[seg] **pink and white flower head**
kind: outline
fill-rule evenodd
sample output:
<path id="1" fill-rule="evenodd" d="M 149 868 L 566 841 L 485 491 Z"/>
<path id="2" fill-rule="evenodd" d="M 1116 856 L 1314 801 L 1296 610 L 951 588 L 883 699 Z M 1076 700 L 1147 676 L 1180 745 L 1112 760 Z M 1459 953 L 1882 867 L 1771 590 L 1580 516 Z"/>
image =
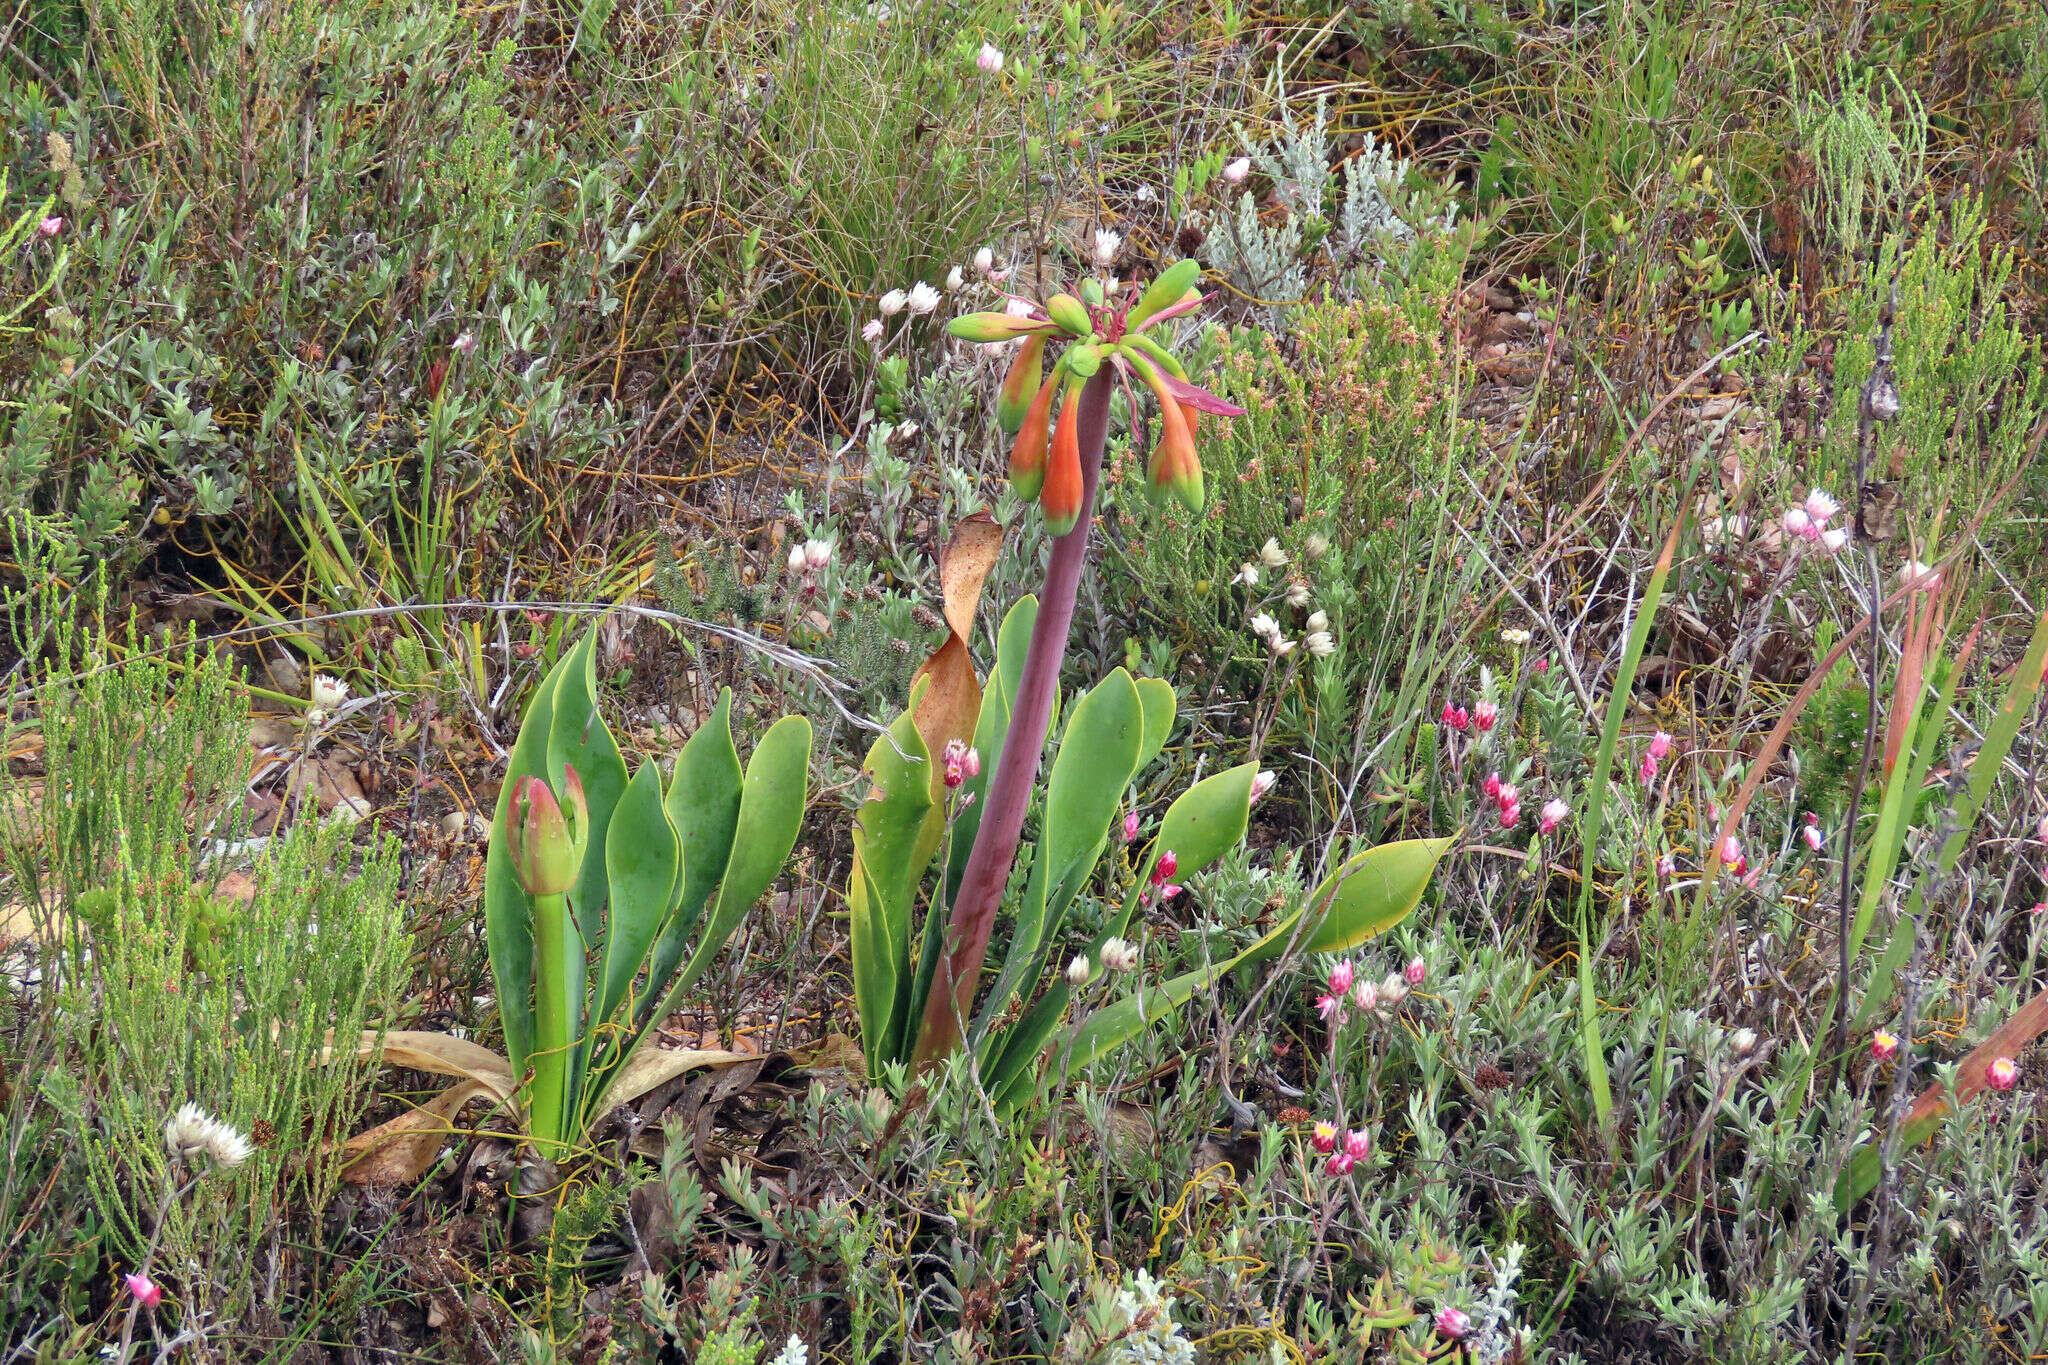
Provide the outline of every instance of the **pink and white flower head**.
<path id="1" fill-rule="evenodd" d="M 1320 1017 L 1326 1022 L 1340 1026 L 1345 1020 L 1343 1000 L 1337 996 L 1326 994 L 1317 998 L 1315 1006 Z"/>
<path id="2" fill-rule="evenodd" d="M 990 43 L 983 42 L 976 59 L 977 68 L 983 73 L 990 75 L 998 74 L 1002 68 L 1004 60 L 1003 53 Z"/>
<path id="3" fill-rule="evenodd" d="M 1353 1004 L 1362 1011 L 1369 1012 L 1377 1011 L 1381 1007 L 1380 988 L 1369 979 L 1360 979 L 1353 986 L 1351 996 Z"/>
<path id="4" fill-rule="evenodd" d="M 1676 876 L 1676 861 L 1669 853 L 1658 857 L 1656 864 L 1656 871 L 1658 876 L 1667 880 Z"/>
<path id="5" fill-rule="evenodd" d="M 1989 1086 L 1996 1091 L 2004 1092 L 2012 1090 L 2017 1083 L 2019 1072 L 2016 1062 L 2010 1056 L 2001 1056 L 1994 1059 L 1988 1066 L 1986 1072 L 1986 1079 Z"/>
<path id="6" fill-rule="evenodd" d="M 1247 178 L 1251 169 L 1251 164 L 1248 157 L 1239 157 L 1227 163 L 1223 168 L 1221 174 L 1223 180 L 1230 185 L 1241 185 Z"/>
<path id="7" fill-rule="evenodd" d="M 1417 955 L 1409 961 L 1404 969 L 1405 981 L 1412 987 L 1420 987 L 1425 983 L 1427 976 L 1427 964 L 1423 956 Z"/>
<path id="8" fill-rule="evenodd" d="M 1482 783 L 1482 791 L 1488 800 L 1498 802 L 1500 793 L 1502 789 L 1502 780 L 1498 771 L 1490 771 Z"/>
<path id="9" fill-rule="evenodd" d="M 1673 742 L 1672 736 L 1667 732 L 1659 730 L 1654 733 L 1649 745 L 1648 752 L 1650 756 L 1660 761 L 1667 757 L 1671 750 Z"/>
<path id="10" fill-rule="evenodd" d="M 1539 813 L 1539 832 L 1548 835 L 1570 814 L 1570 807 L 1559 798 L 1552 798 L 1544 804 Z"/>
<path id="11" fill-rule="evenodd" d="M 1446 1306 L 1438 1311 L 1433 1320 L 1437 1333 L 1451 1340 L 1460 1340 L 1469 1333 L 1471 1325 L 1469 1316 L 1458 1308 Z"/>
<path id="12" fill-rule="evenodd" d="M 162 1288 L 145 1273 L 131 1272 L 123 1276 L 125 1285 L 129 1292 L 143 1308 L 154 1308 L 160 1303 L 162 1296 Z"/>
<path id="13" fill-rule="evenodd" d="M 1173 850 L 1169 849 L 1162 852 L 1155 863 L 1151 875 L 1151 880 L 1155 885 L 1163 884 L 1176 874 L 1178 866 L 1177 853 Z"/>
<path id="14" fill-rule="evenodd" d="M 942 301 L 941 292 L 923 280 L 919 280 L 912 287 L 906 296 L 906 305 L 911 313 L 916 316 L 925 316 L 935 311 Z"/>
<path id="15" fill-rule="evenodd" d="M 1801 837 L 1810 850 L 1817 853 L 1822 849 L 1824 842 L 1824 835 L 1817 824 L 1806 824 L 1801 827 Z"/>
<path id="16" fill-rule="evenodd" d="M 1348 1174 L 1357 1161 L 1348 1152 L 1338 1151 L 1330 1156 L 1325 1167 L 1327 1173 L 1334 1177 Z"/>
<path id="17" fill-rule="evenodd" d="M 1363 1130 L 1351 1130 L 1346 1133 L 1344 1141 L 1344 1152 L 1354 1161 L 1362 1161 L 1368 1159 L 1370 1152 L 1370 1140 L 1369 1133 Z"/>
<path id="18" fill-rule="evenodd" d="M 1445 701 L 1440 718 L 1442 724 L 1453 730 L 1462 731 L 1469 726 L 1469 715 L 1461 708 L 1454 707 L 1451 702 Z"/>
<path id="19" fill-rule="evenodd" d="M 1125 842 L 1135 841 L 1141 831 L 1141 823 L 1137 812 L 1133 810 L 1126 813 L 1122 823 L 1122 832 Z"/>
<path id="20" fill-rule="evenodd" d="M 1659 772 L 1659 765 L 1657 757 L 1651 752 L 1644 752 L 1638 766 L 1638 775 L 1641 782 L 1646 786 L 1654 782 Z"/>
<path id="21" fill-rule="evenodd" d="M 1022 319 L 1027 319 L 1036 316 L 1037 310 L 1030 301 L 1017 297 L 1011 297 L 1005 302 L 1004 311 L 1007 316 Z"/>
<path id="22" fill-rule="evenodd" d="M 892 317 L 903 311 L 909 297 L 903 289 L 892 289 L 881 296 L 877 304 L 878 310 L 883 317 Z"/>
<path id="23" fill-rule="evenodd" d="M 1338 1127 L 1326 1121 L 1318 1121 L 1314 1126 L 1311 1139 L 1312 1146 L 1318 1153 L 1328 1154 L 1335 1150 L 1339 1134 Z"/>
<path id="24" fill-rule="evenodd" d="M 1839 503 L 1822 489 L 1816 487 L 1810 490 L 1800 507 L 1810 520 L 1817 525 L 1824 525 L 1839 509 Z"/>
<path id="25" fill-rule="evenodd" d="M 992 248 L 984 246 L 977 250 L 972 259 L 972 265 L 976 272 L 983 276 L 989 275 L 993 269 L 995 257 Z"/>
<path id="26" fill-rule="evenodd" d="M 1399 1006 L 1409 993 L 1409 989 L 1402 975 L 1390 971 L 1381 981 L 1378 987 L 1379 1000 L 1382 1010 L 1391 1009 Z"/>
<path id="27" fill-rule="evenodd" d="M 1803 508 L 1793 507 L 1785 511 L 1781 517 L 1781 527 L 1786 536 L 1791 538 L 1806 539 L 1816 538 L 1821 530 Z"/>
<path id="28" fill-rule="evenodd" d="M 1173 900 L 1181 894 L 1183 889 L 1179 883 L 1167 882 L 1159 887 L 1159 898 L 1162 903 Z"/>
<path id="29" fill-rule="evenodd" d="M 1722 840 L 1718 850 L 1720 862 L 1732 866 L 1743 862 L 1743 852 L 1741 843 L 1738 837 L 1731 833 Z"/>
<path id="30" fill-rule="evenodd" d="M 1819 543 L 1823 551 L 1829 555 L 1836 554 L 1848 544 L 1849 533 L 1844 527 L 1825 530 L 1820 538 Z"/>
<path id="31" fill-rule="evenodd" d="M 1939 571 L 1917 560 L 1911 560 L 1901 567 L 1896 576 L 1896 581 L 1900 587 L 1916 591 L 1931 592 L 1939 588 L 1942 576 Z"/>
<path id="32" fill-rule="evenodd" d="M 1883 1030 L 1877 1030 L 1872 1034 L 1870 1051 L 1874 1060 L 1880 1062 L 1889 1060 L 1895 1056 L 1899 1049 L 1899 1041 L 1896 1035 Z"/>
<path id="33" fill-rule="evenodd" d="M 1519 824 L 1520 812 L 1519 804 L 1513 803 L 1504 804 L 1499 812 L 1498 823 L 1503 830 L 1512 829 Z"/>
<path id="34" fill-rule="evenodd" d="M 1504 807 L 1515 806 L 1519 804 L 1519 792 L 1517 787 L 1511 784 L 1503 782 L 1499 786 L 1494 798 L 1498 804 Z"/>
<path id="35" fill-rule="evenodd" d="M 2037 825 L 2036 834 L 2037 840 L 2045 845 L 2048 845 L 2048 816 L 2043 816 Z"/>
<path id="36" fill-rule="evenodd" d="M 813 572 L 821 571 L 830 565 L 835 551 L 834 541 L 821 539 L 808 539 L 802 544 L 807 568 Z"/>
<path id="37" fill-rule="evenodd" d="M 66 220 L 60 216 L 50 216 L 40 219 L 37 228 L 38 235 L 44 238 L 52 238 L 60 234 L 63 230 Z"/>
<path id="38" fill-rule="evenodd" d="M 1349 959 L 1338 961 L 1331 969 L 1328 980 L 1329 993 L 1333 996 L 1340 997 L 1350 990 L 1355 978 L 1355 966 Z"/>
<path id="39" fill-rule="evenodd" d="M 861 331 L 862 339 L 871 344 L 879 343 L 884 336 L 885 326 L 880 318 L 871 318 L 864 325 Z"/>
<path id="40" fill-rule="evenodd" d="M 1498 706 L 1492 702 L 1483 700 L 1475 704 L 1472 715 L 1474 725 L 1480 733 L 1491 732 L 1497 722 L 1498 716 Z"/>
<path id="41" fill-rule="evenodd" d="M 1277 774 L 1271 770 L 1261 770 L 1253 779 L 1250 791 L 1250 804 L 1256 804 L 1268 794 L 1277 783 Z"/>

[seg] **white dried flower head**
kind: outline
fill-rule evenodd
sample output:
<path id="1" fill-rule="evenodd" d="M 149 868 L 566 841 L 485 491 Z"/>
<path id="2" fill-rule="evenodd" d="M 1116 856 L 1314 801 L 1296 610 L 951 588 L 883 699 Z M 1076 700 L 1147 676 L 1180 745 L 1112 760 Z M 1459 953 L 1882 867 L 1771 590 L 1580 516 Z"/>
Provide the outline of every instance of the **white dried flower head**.
<path id="1" fill-rule="evenodd" d="M 1318 658 L 1326 658 L 1335 653 L 1336 648 L 1333 636 L 1328 631 L 1312 631 L 1305 636 L 1302 643 L 1311 655 Z"/>
<path id="2" fill-rule="evenodd" d="M 1306 630 L 1312 633 L 1316 632 L 1327 631 L 1330 624 L 1326 612 L 1319 609 L 1311 614 L 1307 619 L 1305 625 Z"/>
<path id="3" fill-rule="evenodd" d="M 1121 245 L 1122 239 L 1120 234 L 1110 229 L 1098 228 L 1093 233 L 1090 255 L 1093 263 L 1098 266 L 1105 267 L 1113 264 Z"/>
<path id="4" fill-rule="evenodd" d="M 1032 318 L 1036 311 L 1032 304 L 1023 298 L 1011 297 L 1005 303 L 1004 311 L 1007 316 L 1018 318 Z"/>
<path id="5" fill-rule="evenodd" d="M 984 246 L 975 253 L 972 263 L 976 271 L 985 276 L 994 268 L 994 253 L 990 247 Z"/>
<path id="6" fill-rule="evenodd" d="M 1285 638 L 1276 632 L 1273 636 L 1269 637 L 1267 643 L 1272 654 L 1276 657 L 1284 657 L 1292 653 L 1296 646 L 1296 641 Z"/>
<path id="7" fill-rule="evenodd" d="M 787 1340 L 781 1352 L 771 1361 L 769 1365 L 809 1365 L 808 1346 L 799 1335 L 792 1334 Z"/>
<path id="8" fill-rule="evenodd" d="M 1409 992 L 1409 988 L 1401 974 L 1390 972 L 1383 978 L 1378 988 L 1380 999 L 1383 1007 L 1391 1008 L 1399 1005 Z"/>
<path id="9" fill-rule="evenodd" d="M 893 289 L 884 294 L 878 301 L 878 311 L 885 317 L 895 316 L 904 309 L 908 297 L 902 289 Z"/>
<path id="10" fill-rule="evenodd" d="M 1127 972 L 1136 967 L 1139 959 L 1139 951 L 1137 946 L 1119 937 L 1112 937 L 1103 943 L 1100 956 L 1104 966 L 1112 972 Z"/>
<path id="11" fill-rule="evenodd" d="M 834 542 L 829 540 L 811 539 L 804 542 L 801 548 L 806 567 L 813 571 L 822 570 L 830 564 L 835 550 Z"/>
<path id="12" fill-rule="evenodd" d="M 1087 984 L 1091 974 L 1090 962 L 1086 955 L 1082 954 L 1074 957 L 1067 966 L 1065 976 L 1070 985 L 1078 987 Z"/>
<path id="13" fill-rule="evenodd" d="M 1268 537 L 1260 549 L 1260 558 L 1269 569 L 1278 570 L 1286 565 L 1288 558 L 1276 538 Z"/>
<path id="14" fill-rule="evenodd" d="M 786 570 L 792 576 L 805 574 L 808 566 L 804 545 L 800 543 L 792 545 L 786 560 Z"/>
<path id="15" fill-rule="evenodd" d="M 880 342 L 884 335 L 884 324 L 880 318 L 872 318 L 865 323 L 861 331 L 862 338 L 871 344 Z"/>
<path id="16" fill-rule="evenodd" d="M 315 707 L 331 711 L 343 705 L 349 697 L 348 685 L 327 674 L 315 674 L 311 687 L 311 703 Z"/>
<path id="17" fill-rule="evenodd" d="M 1508 628 L 1501 631 L 1501 639 L 1507 644 L 1518 647 L 1528 645 L 1532 640 L 1532 633 L 1526 628 Z"/>
<path id="18" fill-rule="evenodd" d="M 1307 605 L 1311 599 L 1311 592 L 1306 580 L 1296 579 L 1291 581 L 1284 598 L 1287 605 L 1298 609 Z"/>
<path id="19" fill-rule="evenodd" d="M 1240 185 L 1245 181 L 1251 170 L 1250 160 L 1246 157 L 1238 157 L 1225 165 L 1221 172 L 1223 180 L 1230 185 Z"/>
<path id="20" fill-rule="evenodd" d="M 1239 572 L 1231 580 L 1233 586 L 1242 585 L 1249 587 L 1256 587 L 1259 582 L 1259 569 L 1257 565 L 1247 562 L 1241 565 Z"/>
<path id="21" fill-rule="evenodd" d="M 1251 617 L 1248 624 L 1252 633 L 1262 639 L 1269 640 L 1278 636 L 1280 629 L 1278 622 L 1269 613 L 1261 612 Z"/>
<path id="22" fill-rule="evenodd" d="M 924 316 L 934 312 L 941 302 L 941 295 L 939 291 L 921 279 L 914 284 L 906 297 L 906 303 L 909 310 L 914 316 Z"/>
<path id="23" fill-rule="evenodd" d="M 1330 545 L 1328 538 L 1320 533 L 1312 533 L 1306 539 L 1303 546 L 1304 558 L 1312 562 L 1320 559 L 1328 552 Z"/>
<path id="24" fill-rule="evenodd" d="M 1758 1036 L 1752 1028 L 1742 1027 L 1734 1031 L 1730 1039 L 1733 1050 L 1740 1056 L 1746 1056 L 1753 1052 L 1758 1042 Z"/>
<path id="25" fill-rule="evenodd" d="M 961 286 L 964 279 L 964 273 L 962 268 L 957 265 L 949 269 L 945 283 L 945 288 L 949 291 L 957 291 Z"/>
<path id="26" fill-rule="evenodd" d="M 232 1127 L 215 1118 L 195 1103 L 187 1103 L 180 1108 L 166 1124 L 164 1134 L 167 1149 L 175 1157 L 188 1159 L 202 1155 L 208 1156 L 220 1169 L 230 1169 L 246 1160 L 253 1150 L 247 1139 Z"/>
<path id="27" fill-rule="evenodd" d="M 329 713 L 322 707 L 310 707 L 306 713 L 306 720 L 309 725 L 317 727 L 326 723 L 329 718 Z"/>

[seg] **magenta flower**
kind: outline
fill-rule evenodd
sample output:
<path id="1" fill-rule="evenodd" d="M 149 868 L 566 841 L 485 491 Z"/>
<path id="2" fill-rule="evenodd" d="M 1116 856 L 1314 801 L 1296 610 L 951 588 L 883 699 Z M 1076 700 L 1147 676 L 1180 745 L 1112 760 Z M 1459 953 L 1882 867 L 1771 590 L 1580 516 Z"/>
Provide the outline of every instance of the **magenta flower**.
<path id="1" fill-rule="evenodd" d="M 1328 1154 L 1335 1149 L 1339 1132 L 1336 1126 L 1326 1121 L 1319 1121 L 1314 1126 L 1311 1142 L 1317 1153 Z"/>
<path id="2" fill-rule="evenodd" d="M 1878 1030 L 1873 1033 L 1871 1043 L 1871 1053 L 1874 1060 L 1881 1062 L 1889 1060 L 1895 1056 L 1899 1049 L 1899 1039 L 1888 1031 Z"/>
<path id="3" fill-rule="evenodd" d="M 1351 1130 L 1346 1133 L 1344 1148 L 1345 1154 L 1354 1161 L 1362 1161 L 1368 1158 L 1370 1151 L 1370 1136 L 1365 1130 Z"/>
<path id="4" fill-rule="evenodd" d="M 1317 1011 L 1323 1020 L 1340 1026 L 1344 1021 L 1343 1000 L 1335 995 L 1326 994 L 1319 997 L 1315 1003 Z"/>
<path id="5" fill-rule="evenodd" d="M 1569 806 L 1559 798 L 1551 798 L 1539 811 L 1539 831 L 1547 835 L 1571 814 Z"/>
<path id="6" fill-rule="evenodd" d="M 1722 842 L 1719 849 L 1719 856 L 1722 863 L 1732 866 L 1744 862 L 1741 842 L 1732 832 Z"/>
<path id="7" fill-rule="evenodd" d="M 2017 1082 L 2019 1071 L 2014 1059 L 2007 1056 L 1999 1056 L 1987 1066 L 1986 1079 L 1992 1089 L 2002 1092 L 2013 1090 Z"/>
<path id="8" fill-rule="evenodd" d="M 1659 729 L 1651 739 L 1648 750 L 1649 756 L 1661 762 L 1670 753 L 1673 742 L 1672 735 Z"/>
<path id="9" fill-rule="evenodd" d="M 60 216 L 49 216 L 41 219 L 37 228 L 38 235 L 44 238 L 52 238 L 61 233 L 65 225 L 66 220 Z"/>
<path id="10" fill-rule="evenodd" d="M 1646 786 L 1652 784 L 1658 775 L 1659 767 L 1658 759 L 1653 753 L 1645 752 L 1640 761 L 1638 768 L 1639 779 Z"/>
<path id="11" fill-rule="evenodd" d="M 1326 1172 L 1333 1177 L 1345 1175 L 1352 1169 L 1356 1159 L 1347 1152 L 1340 1151 L 1332 1154 L 1326 1164 Z"/>
<path id="12" fill-rule="evenodd" d="M 1151 880 L 1154 885 L 1163 884 L 1177 872 L 1177 855 L 1174 850 L 1168 849 L 1161 853 L 1151 873 Z"/>
<path id="13" fill-rule="evenodd" d="M 1339 961 L 1331 970 L 1328 981 L 1330 994 L 1335 997 L 1341 997 L 1349 990 L 1355 977 L 1355 966 L 1349 959 Z"/>
<path id="14" fill-rule="evenodd" d="M 1434 1324 L 1439 1334 L 1452 1340 L 1462 1339 L 1470 1330 L 1470 1318 L 1466 1313 L 1453 1307 L 1445 1306 L 1434 1316 Z"/>
<path id="15" fill-rule="evenodd" d="M 1409 961 L 1404 970 L 1404 977 L 1410 986 L 1419 987 L 1424 984 L 1427 974 L 1427 966 L 1424 958 L 1419 955 L 1414 957 Z"/>
<path id="16" fill-rule="evenodd" d="M 1824 841 L 1823 833 L 1817 824 L 1807 824 L 1802 827 L 1801 836 L 1811 851 L 1818 852 L 1822 849 Z"/>
<path id="17" fill-rule="evenodd" d="M 1488 732 L 1495 726 L 1498 716 L 1498 707 L 1492 702 L 1482 700 L 1475 705 L 1472 715 L 1473 722 L 1478 731 L 1483 733 Z"/>
<path id="18" fill-rule="evenodd" d="M 1482 790 L 1485 796 L 1490 800 L 1498 802 L 1502 788 L 1502 782 L 1498 771 L 1489 772 L 1482 785 Z"/>
<path id="19" fill-rule="evenodd" d="M 154 1308 L 160 1303 L 162 1296 L 162 1288 L 145 1273 L 132 1272 L 124 1275 L 124 1282 L 131 1295 L 145 1308 Z"/>
<path id="20" fill-rule="evenodd" d="M 1122 822 L 1122 832 L 1125 842 L 1135 841 L 1141 830 L 1141 826 L 1138 813 L 1134 810 L 1127 813 Z"/>

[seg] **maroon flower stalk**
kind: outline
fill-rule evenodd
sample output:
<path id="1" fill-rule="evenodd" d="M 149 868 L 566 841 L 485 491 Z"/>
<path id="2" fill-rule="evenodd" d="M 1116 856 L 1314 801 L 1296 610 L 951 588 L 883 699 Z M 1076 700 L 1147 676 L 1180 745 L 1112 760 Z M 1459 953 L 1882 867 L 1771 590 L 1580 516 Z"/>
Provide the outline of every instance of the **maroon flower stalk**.
<path id="1" fill-rule="evenodd" d="M 978 980 L 1002 894 L 1008 881 L 1036 779 L 1083 570 L 1104 448 L 1113 379 L 1112 367 L 1105 365 L 1086 381 L 1079 400 L 1078 431 L 1083 484 L 1078 520 L 1054 545 L 1000 761 L 988 785 L 982 819 L 953 904 L 945 944 L 928 995 L 913 1065 L 920 1072 L 949 1055 L 959 1045 L 962 1021 L 970 1017 Z"/>

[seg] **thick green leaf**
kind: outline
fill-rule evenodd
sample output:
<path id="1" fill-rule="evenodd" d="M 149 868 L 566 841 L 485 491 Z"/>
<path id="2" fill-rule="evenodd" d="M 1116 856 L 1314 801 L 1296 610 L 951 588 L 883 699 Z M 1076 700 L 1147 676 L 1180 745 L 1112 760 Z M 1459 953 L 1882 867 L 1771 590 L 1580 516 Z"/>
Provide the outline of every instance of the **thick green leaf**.
<path id="1" fill-rule="evenodd" d="M 688 962 L 671 991 L 671 997 L 688 988 L 708 966 L 746 912 L 781 871 L 795 843 L 805 811 L 812 727 L 803 716 L 788 716 L 777 722 L 761 739 L 747 767 L 733 851 L 711 915 Z"/>
<path id="2" fill-rule="evenodd" d="M 873 1069 L 894 1056 L 904 1020 L 902 998 L 910 969 L 908 949 L 913 911 L 925 867 L 915 865 L 919 835 L 932 804 L 929 786 L 929 755 L 914 723 L 915 691 L 910 706 L 871 746 L 863 770 L 875 789 L 858 811 L 854 833 L 855 863 L 847 894 L 851 919 L 857 1003 L 862 1020 L 863 1042 Z"/>
<path id="3" fill-rule="evenodd" d="M 1178 700 L 1171 684 L 1157 678 L 1140 678 L 1135 680 L 1144 714 L 1144 737 L 1135 771 L 1141 774 L 1161 752 L 1171 732 Z"/>
<path id="4" fill-rule="evenodd" d="M 485 905 L 487 940 L 512 1075 L 523 1075 L 535 1041 L 532 989 L 534 958 L 531 900 L 520 885 L 511 862 L 506 827 L 511 796 L 517 783 L 527 777 L 545 776 L 554 691 L 559 679 L 559 666 L 536 686 L 509 759 L 491 826 L 487 856 Z"/>
<path id="5" fill-rule="evenodd" d="M 605 857 L 606 834 L 612 813 L 627 785 L 627 767 L 599 710 L 596 697 L 595 647 L 599 626 L 594 625 L 554 670 L 559 679 L 555 689 L 547 752 L 548 782 L 558 796 L 564 789 L 564 768 L 575 765 L 589 806 L 590 830 L 579 878 L 569 897 L 585 942 L 595 942 L 602 931 L 602 916 L 607 897 Z"/>
<path id="6" fill-rule="evenodd" d="M 722 881 L 731 854 L 741 799 L 743 772 L 730 731 L 731 689 L 723 689 L 715 709 L 681 749 L 663 804 L 681 842 L 683 875 L 679 902 L 660 932 L 650 965 L 648 988 L 636 1013 L 636 1024 L 646 1024 L 682 958 L 711 893 Z"/>
<path id="7" fill-rule="evenodd" d="M 1170 849 L 1176 854 L 1176 876 L 1183 877 L 1207 868 L 1242 839 L 1247 828 L 1252 786 L 1258 771 L 1257 763 L 1246 763 L 1200 780 L 1180 795 L 1168 809 L 1153 844 L 1154 855 Z"/>
<path id="8" fill-rule="evenodd" d="M 1232 966 L 1265 960 L 1283 952 L 1296 938 L 1296 921 L 1307 916 L 1297 945 L 1303 953 L 1335 953 L 1348 951 L 1402 922 L 1419 903 L 1437 865 L 1455 839 L 1449 837 L 1400 841 L 1364 850 L 1351 857 L 1318 888 L 1304 910 L 1290 917 L 1233 961 Z"/>
<path id="9" fill-rule="evenodd" d="M 1076 1030 L 1071 1052 L 1057 1045 L 1043 1060 L 1046 1068 L 1063 1069 L 1069 1074 L 1079 1073 L 1088 1065 L 1116 1050 L 1140 1033 L 1174 1015 L 1200 989 L 1222 978 L 1229 966 L 1196 970 L 1125 996 L 1092 1012 Z"/>
<path id="10" fill-rule="evenodd" d="M 606 1029 L 624 1002 L 670 911 L 684 868 L 680 839 L 664 807 L 660 774 L 650 759 L 636 773 L 613 812 L 605 847 L 610 899 L 605 932 L 598 945 L 599 968 L 597 1006 L 590 1014 L 591 1031 Z M 649 981 L 649 994 L 658 993 L 660 982 Z"/>

